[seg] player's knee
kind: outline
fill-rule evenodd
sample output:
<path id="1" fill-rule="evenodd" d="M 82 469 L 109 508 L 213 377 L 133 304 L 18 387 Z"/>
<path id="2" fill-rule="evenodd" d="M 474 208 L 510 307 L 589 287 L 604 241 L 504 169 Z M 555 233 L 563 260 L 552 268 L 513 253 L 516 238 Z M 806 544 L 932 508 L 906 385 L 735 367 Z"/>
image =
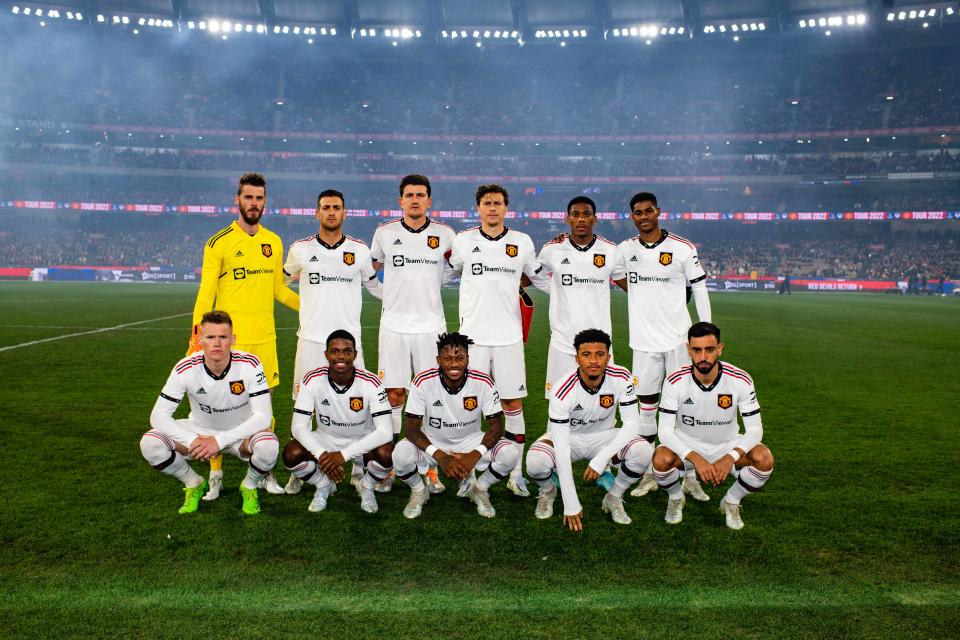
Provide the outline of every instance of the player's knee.
<path id="1" fill-rule="evenodd" d="M 402 388 L 391 388 L 387 390 L 388 402 L 393 407 L 398 407 L 403 405 L 406 400 L 406 390 Z"/>
<path id="2" fill-rule="evenodd" d="M 284 464 L 287 469 L 292 469 L 302 462 L 312 459 L 312 454 L 296 440 L 292 440 L 284 446 L 282 455 Z"/>
<path id="3" fill-rule="evenodd" d="M 172 447 L 169 445 L 167 436 L 155 430 L 150 430 L 143 435 L 140 441 L 140 450 L 145 460 L 152 465 L 155 465 L 169 457 Z"/>
<path id="4" fill-rule="evenodd" d="M 415 466 L 417 455 L 416 448 L 412 443 L 407 440 L 402 440 L 393 447 L 392 455 L 392 459 L 395 470 L 399 474 L 401 470 L 405 473 Z"/>
<path id="5" fill-rule="evenodd" d="M 522 410 L 522 399 L 501 399 L 501 405 L 504 411 L 517 411 Z"/>
<path id="6" fill-rule="evenodd" d="M 647 468 L 653 459 L 654 449 L 650 443 L 643 439 L 639 439 L 631 444 L 624 453 L 623 461 L 628 463 L 633 469 L 642 468 Z"/>
<path id="7" fill-rule="evenodd" d="M 663 446 L 659 446 L 654 452 L 652 458 L 652 462 L 654 470 L 661 472 L 667 471 L 676 465 L 678 458 L 671 450 Z"/>
<path id="8" fill-rule="evenodd" d="M 511 469 L 514 468 L 521 455 L 520 448 L 515 446 L 510 446 L 501 442 L 501 445 L 494 447 L 493 457 L 498 465 L 502 465 Z"/>
<path id="9" fill-rule="evenodd" d="M 391 468 L 393 465 L 393 458 L 394 445 L 391 441 L 370 451 L 368 455 L 369 456 L 369 460 L 374 461 L 386 468 Z"/>
<path id="10" fill-rule="evenodd" d="M 748 454 L 752 465 L 760 471 L 765 472 L 773 471 L 774 463 L 774 457 L 768 448 L 762 444 L 757 444 Z"/>
<path id="11" fill-rule="evenodd" d="M 527 452 L 526 463 L 528 475 L 535 477 L 541 477 L 549 475 L 552 471 L 553 467 L 553 460 L 550 450 L 550 445 L 542 441 L 538 441 L 533 444 Z"/>
<path id="12" fill-rule="evenodd" d="M 261 434 L 257 434 L 251 438 L 251 442 L 250 446 L 251 452 L 251 456 L 255 456 L 261 459 L 266 460 L 276 461 L 279 453 L 279 442 L 277 438 L 273 433 L 268 431 Z"/>

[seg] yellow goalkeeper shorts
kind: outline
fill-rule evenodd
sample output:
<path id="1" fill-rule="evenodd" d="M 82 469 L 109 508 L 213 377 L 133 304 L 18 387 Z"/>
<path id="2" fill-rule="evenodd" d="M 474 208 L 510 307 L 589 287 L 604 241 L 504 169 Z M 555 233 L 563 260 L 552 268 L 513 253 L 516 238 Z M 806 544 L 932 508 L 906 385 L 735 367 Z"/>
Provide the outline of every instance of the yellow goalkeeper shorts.
<path id="1" fill-rule="evenodd" d="M 256 356 L 261 361 L 269 388 L 276 387 L 280 381 L 280 376 L 276 344 L 276 340 L 257 344 L 242 344 L 238 343 L 234 345 L 233 349 L 250 353 Z"/>

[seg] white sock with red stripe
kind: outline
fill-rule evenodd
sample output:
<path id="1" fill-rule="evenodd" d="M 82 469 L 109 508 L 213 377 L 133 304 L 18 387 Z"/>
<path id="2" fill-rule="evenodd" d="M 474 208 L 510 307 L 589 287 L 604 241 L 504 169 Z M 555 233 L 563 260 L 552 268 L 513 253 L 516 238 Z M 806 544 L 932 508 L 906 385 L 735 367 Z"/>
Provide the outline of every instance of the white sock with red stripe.
<path id="1" fill-rule="evenodd" d="M 385 467 L 375 460 L 371 460 L 366 465 L 366 472 L 363 477 L 362 482 L 364 487 L 371 490 L 377 484 L 385 480 L 393 469 L 393 466 Z"/>
<path id="2" fill-rule="evenodd" d="M 668 470 L 663 472 L 654 470 L 653 475 L 659 487 L 667 491 L 671 500 L 678 500 L 682 498 L 683 494 L 681 482 L 681 473 L 679 469 L 672 467 Z"/>
<path id="3" fill-rule="evenodd" d="M 505 431 L 511 434 L 516 438 L 515 442 L 515 446 L 517 450 L 517 459 L 511 475 L 522 475 L 523 467 L 523 457 L 525 433 L 525 423 L 522 408 L 514 411 L 504 411 L 505 417 Z"/>
<path id="4" fill-rule="evenodd" d="M 251 455 L 248 461 L 248 468 L 247 473 L 242 483 L 245 488 L 256 489 L 258 482 L 270 472 L 276 463 L 279 452 L 279 442 L 274 433 L 267 431 L 255 433 L 250 439 L 249 445 Z"/>
<path id="5" fill-rule="evenodd" d="M 642 478 L 645 471 L 649 469 L 653 453 L 653 446 L 643 438 L 638 437 L 627 444 L 617 455 L 621 462 L 619 470 L 613 487 L 609 492 L 616 497 L 621 497 L 634 484 Z"/>
<path id="6" fill-rule="evenodd" d="M 508 476 L 516 465 L 517 448 L 509 441 L 502 439 L 490 450 L 490 463 L 487 468 L 480 476 L 477 480 L 477 486 L 482 490 L 487 491 L 492 485 Z"/>
<path id="7" fill-rule="evenodd" d="M 149 464 L 163 473 L 174 477 L 181 481 L 189 488 L 199 487 L 205 479 L 195 472 L 189 465 L 186 458 L 175 451 L 175 443 L 166 435 L 156 430 L 152 430 L 145 433 L 140 442 L 140 446 L 143 456 Z"/>
<path id="8" fill-rule="evenodd" d="M 757 491 L 765 484 L 772 474 L 772 470 L 767 472 L 760 471 L 755 466 L 748 466 L 740 469 L 737 478 L 728 490 L 723 500 L 730 504 L 738 505 L 742 499 L 751 493 Z"/>

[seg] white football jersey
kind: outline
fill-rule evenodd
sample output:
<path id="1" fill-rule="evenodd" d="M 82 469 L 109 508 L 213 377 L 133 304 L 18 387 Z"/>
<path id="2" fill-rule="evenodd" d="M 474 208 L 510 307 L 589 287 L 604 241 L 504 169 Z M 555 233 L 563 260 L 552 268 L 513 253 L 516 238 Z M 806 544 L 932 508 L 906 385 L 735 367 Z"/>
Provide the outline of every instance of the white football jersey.
<path id="1" fill-rule="evenodd" d="M 317 429 L 340 441 L 350 441 L 350 445 L 341 450 L 345 460 L 364 453 L 384 443 L 370 444 L 377 441 L 377 432 L 392 433 L 391 409 L 386 392 L 376 374 L 357 368 L 353 380 L 345 387 L 341 388 L 330 378 L 328 365 L 310 371 L 304 375 L 295 403 L 292 426 L 294 439 L 301 430 L 311 430 L 311 418 L 315 415 Z"/>
<path id="2" fill-rule="evenodd" d="M 648 245 L 635 236 L 619 244 L 620 271 L 625 273 L 628 281 L 628 296 L 630 347 L 637 351 L 666 352 L 685 342 L 687 331 L 692 324 L 686 301 L 686 284 L 704 280 L 706 276 L 700 264 L 696 248 L 692 242 L 663 230 L 661 239 Z"/>
<path id="3" fill-rule="evenodd" d="M 381 324 L 396 333 L 439 333 L 447 331 L 440 292 L 447 255 L 454 241 L 455 233 L 451 227 L 430 219 L 419 229 L 415 230 L 406 225 L 403 218 L 380 226 L 374 234 L 370 252 L 373 260 L 384 264 L 384 292 Z"/>
<path id="4" fill-rule="evenodd" d="M 451 267 L 461 274 L 459 302 L 459 331 L 473 340 L 475 344 L 485 346 L 502 346 L 522 342 L 522 326 L 518 297 L 521 274 L 533 278 L 543 270 L 537 260 L 533 243 L 527 234 L 506 228 L 498 237 L 490 237 L 478 227 L 463 231 L 456 236 L 450 258 Z"/>
<path id="5" fill-rule="evenodd" d="M 571 449 L 571 438 L 608 431 L 612 434 L 616 432 L 616 417 L 618 409 L 624 426 L 589 464 L 600 472 L 612 456 L 638 434 L 640 423 L 638 404 L 631 373 L 623 367 L 608 365 L 598 390 L 590 390 L 583 383 L 577 369 L 565 375 L 550 400 L 548 408 L 548 433 L 553 442 L 556 455 L 556 470 L 559 480 L 565 515 L 579 514 L 581 509 L 572 472 Z"/>
<path id="6" fill-rule="evenodd" d="M 617 245 L 596 234 L 588 245 L 580 246 L 573 243 L 565 233 L 559 240 L 549 242 L 541 249 L 538 259 L 545 269 L 551 272 L 549 319 L 551 332 L 551 346 L 564 353 L 575 354 L 573 344 L 576 334 L 583 330 L 593 328 L 600 329 L 612 336 L 612 328 L 610 308 L 610 279 L 621 279 L 625 274 L 620 270 Z"/>
<path id="7" fill-rule="evenodd" d="M 191 410 L 189 418 L 195 424 L 206 431 L 227 433 L 237 428 L 253 414 L 252 399 L 266 395 L 266 401 L 269 408 L 269 389 L 262 365 L 255 355 L 240 351 L 231 351 L 229 364 L 219 376 L 213 375 L 205 364 L 202 352 L 182 359 L 175 365 L 160 394 L 160 399 L 166 401 L 163 405 L 163 413 L 171 417 L 184 397 L 188 398 Z M 228 436 L 223 438 L 217 436 L 221 449 L 243 438 Z M 242 435 L 247 438 L 253 432 Z M 162 406 L 158 399 L 157 408 Z"/>
<path id="8" fill-rule="evenodd" d="M 688 365 L 668 376 L 664 383 L 660 401 L 659 435 L 661 442 L 683 458 L 692 449 L 702 453 L 735 440 L 741 435 L 737 419 L 738 409 L 748 431 L 753 431 L 743 442 L 744 453 L 760 442 L 762 431 L 760 424 L 760 409 L 753 382 L 748 374 L 728 363 L 720 361 L 718 377 L 710 387 L 703 387 L 692 373 L 692 366 Z M 674 434 L 679 435 L 683 442 L 679 444 L 673 440 Z"/>
<path id="9" fill-rule="evenodd" d="M 469 436 L 482 431 L 481 416 L 487 419 L 503 412 L 492 378 L 480 372 L 468 369 L 462 385 L 459 389 L 448 389 L 442 379 L 439 369 L 435 368 L 421 373 L 413 379 L 404 412 L 411 417 L 421 417 L 423 432 L 435 447 L 446 450 L 454 449 Z"/>
<path id="10" fill-rule="evenodd" d="M 316 235 L 295 242 L 290 246 L 284 269 L 285 275 L 299 277 L 300 313 L 299 337 L 324 344 L 333 330 L 346 329 L 359 340 L 361 328 L 362 283 L 377 277 L 372 265 L 370 251 L 363 241 L 344 235 L 335 245 L 328 245 Z"/>

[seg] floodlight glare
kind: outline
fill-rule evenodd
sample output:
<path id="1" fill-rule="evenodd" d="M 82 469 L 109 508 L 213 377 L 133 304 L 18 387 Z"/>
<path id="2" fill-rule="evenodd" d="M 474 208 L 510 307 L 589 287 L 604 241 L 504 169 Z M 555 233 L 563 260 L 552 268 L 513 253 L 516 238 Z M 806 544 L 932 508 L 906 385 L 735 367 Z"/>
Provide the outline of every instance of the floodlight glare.
<path id="1" fill-rule="evenodd" d="M 19 14 L 20 10 L 20 9 L 18 6 L 14 5 L 11 10 L 13 14 Z"/>
<path id="2" fill-rule="evenodd" d="M 911 20 L 916 18 L 917 16 L 917 11 L 915 10 L 911 10 L 908 15 Z"/>
<path id="3" fill-rule="evenodd" d="M 891 12 L 887 14 L 887 21 L 893 21 L 895 18 L 895 14 Z"/>
<path id="4" fill-rule="evenodd" d="M 921 9 L 917 15 L 921 19 L 926 17 L 926 11 L 925 9 Z"/>

